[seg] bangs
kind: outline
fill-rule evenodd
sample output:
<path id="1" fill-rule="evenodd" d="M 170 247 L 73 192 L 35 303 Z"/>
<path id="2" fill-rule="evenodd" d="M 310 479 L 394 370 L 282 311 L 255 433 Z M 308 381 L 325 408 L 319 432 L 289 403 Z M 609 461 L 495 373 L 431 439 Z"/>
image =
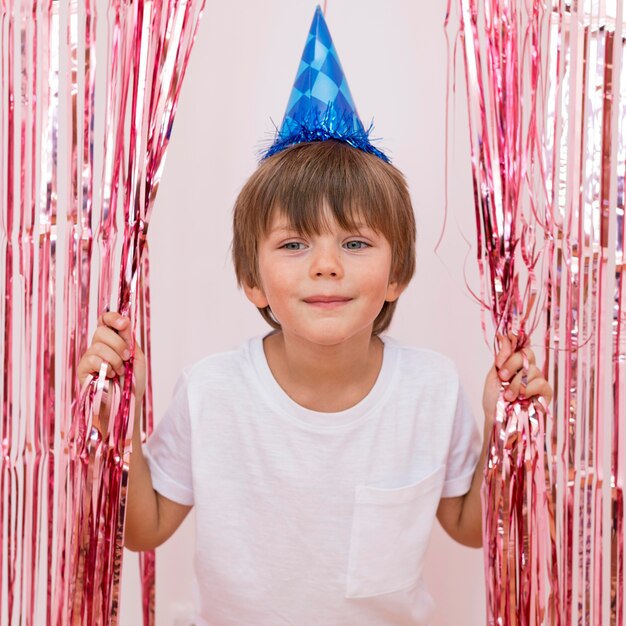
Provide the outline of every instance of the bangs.
<path id="1" fill-rule="evenodd" d="M 327 195 L 322 195 L 319 199 L 306 197 L 301 207 L 294 208 L 294 205 L 287 205 L 280 201 L 268 212 L 264 222 L 262 232 L 264 236 L 268 234 L 274 217 L 278 215 L 284 218 L 289 229 L 308 237 L 325 233 L 331 232 L 333 218 L 342 230 L 353 232 L 358 232 L 363 226 L 367 226 L 378 232 L 381 232 L 381 225 L 376 221 L 371 219 L 371 214 L 358 207 L 360 203 L 353 201 L 347 201 L 342 204 L 338 202 L 332 202 L 333 196 Z"/>
<path id="2" fill-rule="evenodd" d="M 381 176 L 381 166 L 388 166 L 378 158 L 354 149 L 337 141 L 327 140 L 316 145 L 317 150 L 303 149 L 305 144 L 297 145 L 274 156 L 270 176 L 265 181 L 266 192 L 263 199 L 257 206 L 259 223 L 257 232 L 267 235 L 275 213 L 283 216 L 292 229 L 306 235 L 320 234 L 331 229 L 330 219 L 334 218 L 342 229 L 352 231 L 365 225 L 382 234 L 390 241 L 394 235 L 394 223 L 388 207 L 393 203 L 389 177 Z"/>

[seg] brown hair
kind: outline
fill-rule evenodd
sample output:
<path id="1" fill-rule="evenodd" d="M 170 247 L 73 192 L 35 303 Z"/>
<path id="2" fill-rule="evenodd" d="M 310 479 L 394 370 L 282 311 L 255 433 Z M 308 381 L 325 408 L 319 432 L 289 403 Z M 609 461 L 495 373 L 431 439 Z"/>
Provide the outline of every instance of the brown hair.
<path id="1" fill-rule="evenodd" d="M 389 240 L 392 252 L 391 279 L 401 285 L 407 285 L 415 272 L 415 219 L 405 178 L 399 170 L 379 158 L 335 139 L 294 145 L 264 160 L 244 185 L 234 205 L 232 253 L 238 285 L 261 286 L 258 271 L 258 242 L 268 231 L 274 210 L 281 210 L 295 230 L 306 235 L 318 234 L 326 228 L 324 206 L 328 207 L 340 227 L 351 230 L 360 220 Z M 373 334 L 379 334 L 388 328 L 396 306 L 395 302 L 385 302 L 373 325 Z M 274 328 L 281 329 L 269 306 L 259 310 L 264 319 Z"/>

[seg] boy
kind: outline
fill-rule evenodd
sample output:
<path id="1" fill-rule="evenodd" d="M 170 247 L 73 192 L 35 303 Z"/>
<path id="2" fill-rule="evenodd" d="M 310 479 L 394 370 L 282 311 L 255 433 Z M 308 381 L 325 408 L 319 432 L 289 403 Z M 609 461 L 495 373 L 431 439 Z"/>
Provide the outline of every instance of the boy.
<path id="1" fill-rule="evenodd" d="M 415 263 L 415 221 L 404 177 L 380 155 L 331 136 L 315 142 L 293 142 L 265 159 L 244 186 L 235 204 L 233 254 L 238 283 L 275 331 L 234 351 L 208 357 L 183 372 L 165 415 L 143 452 L 136 414 L 127 506 L 126 546 L 143 551 L 160 545 L 176 530 L 193 505 L 196 510 L 196 574 L 200 592 L 197 626 L 428 625 L 433 603 L 421 581 L 422 562 L 435 515 L 453 539 L 470 546 L 481 546 L 480 486 L 486 453 L 451 360 L 434 352 L 401 346 L 380 334 L 389 327 L 397 301 L 413 275 Z M 504 337 L 501 350 L 486 380 L 483 402 L 486 433 L 491 428 L 501 381 L 509 381 L 509 398 L 552 394 L 529 350 L 524 351 L 531 365 L 522 386 L 523 355 Z M 82 380 L 107 360 L 109 377 L 121 372 L 130 341 L 128 320 L 113 312 L 104 315 L 78 370 Z M 137 344 L 134 359 L 138 408 L 145 388 L 145 361 Z"/>

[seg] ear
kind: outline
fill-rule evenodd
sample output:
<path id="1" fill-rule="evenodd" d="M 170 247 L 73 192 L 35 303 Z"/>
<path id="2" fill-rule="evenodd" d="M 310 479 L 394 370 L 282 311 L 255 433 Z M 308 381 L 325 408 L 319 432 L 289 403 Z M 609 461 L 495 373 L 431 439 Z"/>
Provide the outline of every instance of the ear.
<path id="1" fill-rule="evenodd" d="M 397 282 L 393 281 L 388 284 L 385 301 L 392 302 L 396 301 L 405 289 L 407 284 L 401 284 Z"/>
<path id="2" fill-rule="evenodd" d="M 247 297 L 257 308 L 262 309 L 268 306 L 269 304 L 264 292 L 260 287 L 256 286 L 252 286 L 245 284 L 242 286 Z"/>

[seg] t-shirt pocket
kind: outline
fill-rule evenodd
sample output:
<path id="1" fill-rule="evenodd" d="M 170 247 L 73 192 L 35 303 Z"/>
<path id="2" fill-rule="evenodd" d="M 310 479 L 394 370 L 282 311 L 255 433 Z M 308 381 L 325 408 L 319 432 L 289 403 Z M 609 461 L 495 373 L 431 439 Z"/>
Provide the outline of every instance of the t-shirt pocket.
<path id="1" fill-rule="evenodd" d="M 374 596 L 407 588 L 414 584 L 421 575 L 423 560 L 439 501 L 445 474 L 445 466 L 441 466 L 436 470 L 416 483 L 403 487 L 388 489 L 357 484 L 355 492 L 355 502 L 349 552 L 346 591 L 346 598 L 356 598 Z"/>

